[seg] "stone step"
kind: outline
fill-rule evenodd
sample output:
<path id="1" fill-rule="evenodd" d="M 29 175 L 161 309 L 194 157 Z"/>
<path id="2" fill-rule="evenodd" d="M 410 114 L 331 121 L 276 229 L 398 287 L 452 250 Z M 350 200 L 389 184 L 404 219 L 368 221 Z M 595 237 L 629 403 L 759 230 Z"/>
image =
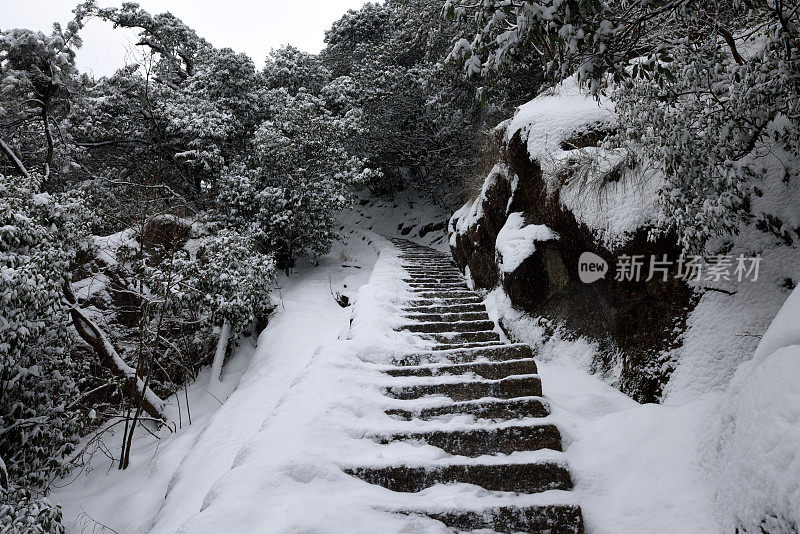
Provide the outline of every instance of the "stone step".
<path id="1" fill-rule="evenodd" d="M 464 343 L 439 343 L 430 349 L 434 351 L 447 351 L 455 349 L 476 348 L 505 345 L 504 341 L 490 341 L 486 342 Z"/>
<path id="2" fill-rule="evenodd" d="M 542 449 L 561 450 L 561 437 L 557 428 L 551 424 L 507 425 L 486 428 L 474 428 L 450 430 L 439 430 L 419 432 L 403 432 L 374 436 L 375 440 L 382 444 L 386 444 L 396 441 L 419 441 L 443 450 L 452 455 L 472 457 L 496 454 L 510 454 L 514 452 L 538 450 Z"/>
<path id="3" fill-rule="evenodd" d="M 410 264 L 406 263 L 401 266 L 410 273 L 423 274 L 461 274 L 455 265 L 449 264 Z"/>
<path id="4" fill-rule="evenodd" d="M 434 299 L 430 298 L 415 298 L 407 301 L 405 305 L 411 307 L 418 306 L 426 307 L 429 306 L 444 306 L 466 304 L 482 304 L 483 300 L 478 296 L 473 296 L 471 297 L 460 297 L 438 298 Z"/>
<path id="5" fill-rule="evenodd" d="M 476 321 L 430 322 L 406 324 L 398 329 L 412 332 L 431 333 L 464 332 L 479 332 L 494 329 L 494 322 L 486 320 L 482 321 Z"/>
<path id="6" fill-rule="evenodd" d="M 417 275 L 420 277 L 445 278 L 457 278 L 464 281 L 464 278 L 458 270 L 454 269 L 448 269 L 444 270 L 438 269 L 434 270 L 430 269 L 423 269 L 417 270 L 409 267 L 404 269 L 406 273 L 405 277 Z"/>
<path id="7" fill-rule="evenodd" d="M 473 331 L 449 333 L 421 333 L 418 335 L 424 339 L 433 340 L 441 344 L 473 343 L 477 342 L 498 341 L 501 339 L 499 333 L 492 330 L 486 331 Z"/>
<path id="8" fill-rule="evenodd" d="M 486 321 L 490 320 L 488 313 L 484 311 L 478 311 L 474 312 L 452 313 L 410 313 L 405 315 L 406 318 L 419 322 L 447 322 L 470 321 Z"/>
<path id="9" fill-rule="evenodd" d="M 386 410 L 386 414 L 406 420 L 419 419 L 428 421 L 440 417 L 454 415 L 470 415 L 480 420 L 501 421 L 508 421 L 516 419 L 547 417 L 550 413 L 550 408 L 546 401 L 539 397 L 529 397 L 525 398 L 505 399 L 484 399 L 425 406 L 413 409 L 395 408 Z"/>
<path id="10" fill-rule="evenodd" d="M 500 345 L 454 350 L 423 351 L 406 354 L 393 359 L 392 363 L 401 366 L 413 366 L 442 363 L 468 363 L 483 359 L 495 362 L 499 361 L 529 359 L 533 358 L 533 351 L 528 345 L 520 344 L 504 344 Z"/>
<path id="11" fill-rule="evenodd" d="M 437 275 L 441 274 L 460 275 L 461 273 L 455 265 L 446 264 L 444 265 L 416 264 L 409 264 L 407 263 L 402 266 L 406 270 L 411 274 L 428 275 L 433 274 Z"/>
<path id="12" fill-rule="evenodd" d="M 443 511 L 427 511 L 423 508 L 400 510 L 396 513 L 423 515 L 444 523 L 448 527 L 458 532 L 468 532 L 483 530 L 505 534 L 520 533 L 559 534 L 583 534 L 584 528 L 580 507 L 576 505 L 554 504 L 553 505 L 517 506 L 501 506 L 476 510 L 454 509 Z"/>
<path id="13" fill-rule="evenodd" d="M 454 290 L 452 291 L 439 290 L 435 291 L 425 291 L 414 293 L 421 298 L 435 299 L 440 298 L 480 298 L 475 291 L 467 290 Z"/>
<path id="14" fill-rule="evenodd" d="M 434 287 L 427 287 L 423 288 L 413 287 L 409 287 L 410 293 L 415 296 L 429 296 L 426 298 L 431 298 L 430 295 L 434 293 L 438 296 L 450 297 L 457 296 L 478 296 L 478 294 L 465 286 L 455 286 L 437 285 Z"/>
<path id="15" fill-rule="evenodd" d="M 411 383 L 407 385 L 394 385 L 385 387 L 385 394 L 391 397 L 402 400 L 416 399 L 434 395 L 444 395 L 456 401 L 473 400 L 489 397 L 503 399 L 508 399 L 517 397 L 542 396 L 541 382 L 538 375 L 522 375 L 495 380 L 466 380 L 442 382 L 423 382 L 415 384 Z"/>
<path id="16" fill-rule="evenodd" d="M 454 265 L 446 264 L 414 264 L 404 263 L 400 265 L 407 273 L 412 274 L 446 275 L 454 275 L 461 274 Z"/>
<path id="17" fill-rule="evenodd" d="M 463 281 L 443 282 L 407 282 L 408 286 L 413 289 L 423 290 L 440 289 L 456 289 L 469 290 L 468 286 Z"/>
<path id="18" fill-rule="evenodd" d="M 491 491 L 501 491 L 521 493 L 536 493 L 554 489 L 566 490 L 572 487 L 571 477 L 565 465 L 561 462 L 549 461 L 486 463 L 471 461 L 463 461 L 458 463 L 439 465 L 435 464 L 418 466 L 400 465 L 346 467 L 344 471 L 371 484 L 378 485 L 397 492 L 417 492 L 437 484 L 462 483 L 477 485 Z"/>
<path id="19" fill-rule="evenodd" d="M 406 306 L 402 308 L 403 313 L 412 314 L 416 313 L 421 314 L 438 314 L 486 312 L 486 308 L 482 303 L 471 303 L 448 305 L 424 305 L 420 304 L 415 306 Z"/>
<path id="20" fill-rule="evenodd" d="M 416 277 L 412 275 L 406 275 L 408 276 L 402 280 L 410 285 L 423 284 L 462 284 L 467 287 L 464 278 L 460 276 L 450 275 L 445 275 L 437 277 L 433 277 L 427 275 Z"/>
<path id="21" fill-rule="evenodd" d="M 453 364 L 447 363 L 442 363 L 392 368 L 385 370 L 386 374 L 393 377 L 412 376 L 422 377 L 431 376 L 474 374 L 486 379 L 496 380 L 516 375 L 526 375 L 537 374 L 538 369 L 534 359 L 511 360 L 498 362 L 488 362 L 484 361 L 478 362 Z"/>

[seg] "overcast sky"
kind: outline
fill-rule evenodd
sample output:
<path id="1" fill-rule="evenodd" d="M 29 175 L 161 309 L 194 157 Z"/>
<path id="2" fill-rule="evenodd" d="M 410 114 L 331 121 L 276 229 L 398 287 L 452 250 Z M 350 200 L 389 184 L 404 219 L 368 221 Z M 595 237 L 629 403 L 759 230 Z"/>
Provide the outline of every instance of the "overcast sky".
<path id="1" fill-rule="evenodd" d="M 360 8 L 366 0 L 138 0 L 139 4 L 150 13 L 171 12 L 217 47 L 229 47 L 238 52 L 246 52 L 260 68 L 269 50 L 289 43 L 307 52 L 318 52 L 324 45 L 324 31 L 348 10 Z M 77 57 L 78 67 L 83 71 L 91 72 L 98 76 L 110 74 L 132 57 L 130 52 L 137 33 L 120 29 L 114 30 L 110 24 L 92 19 L 81 33 L 84 43 Z M 23 27 L 50 32 L 53 22 L 66 23 L 71 17 L 71 11 L 78 0 L 0 0 L 0 29 Z M 99 0 L 101 6 L 121 5 L 122 0 L 117 3 Z"/>

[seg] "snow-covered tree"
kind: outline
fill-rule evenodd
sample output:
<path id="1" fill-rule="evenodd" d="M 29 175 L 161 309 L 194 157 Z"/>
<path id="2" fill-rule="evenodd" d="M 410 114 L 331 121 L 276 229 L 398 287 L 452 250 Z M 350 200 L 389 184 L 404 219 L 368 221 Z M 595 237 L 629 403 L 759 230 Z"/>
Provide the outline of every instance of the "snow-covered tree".
<path id="1" fill-rule="evenodd" d="M 61 458 L 70 452 L 80 432 L 82 414 L 75 410 L 73 402 L 79 395 L 78 386 L 86 371 L 83 364 L 72 359 L 70 353 L 72 338 L 63 297 L 63 288 L 86 227 L 87 215 L 79 198 L 73 195 L 57 195 L 39 192 L 42 177 L 0 176 L 0 309 L 4 310 L 0 318 L 0 446 L 11 484 L 40 489 L 46 486 L 52 477 L 62 471 Z"/>
<path id="2" fill-rule="evenodd" d="M 280 266 L 287 267 L 299 256 L 325 254 L 334 239 L 334 216 L 351 201 L 351 186 L 364 182 L 372 175 L 362 161 L 348 153 L 343 144 L 347 128 L 329 112 L 320 98 L 302 92 L 293 97 L 284 88 L 271 91 L 271 120 L 264 122 L 254 134 L 252 155 L 228 168 L 221 181 L 218 199 L 223 215 L 237 227 L 248 227 L 255 222 L 263 250 L 275 253 Z"/>
<path id="3" fill-rule="evenodd" d="M 314 95 L 318 95 L 322 88 L 330 79 L 330 74 L 318 56 L 307 53 L 289 45 L 271 51 L 267 58 L 263 72 L 265 87 L 269 89 L 285 88 L 293 96 L 302 91 Z"/>
<path id="4" fill-rule="evenodd" d="M 56 22 L 50 35 L 26 29 L 13 29 L 0 31 L 0 95 L 2 99 L 0 106 L 0 146 L 10 161 L 15 162 L 15 157 L 25 167 L 41 171 L 46 185 L 52 173 L 69 163 L 67 155 L 70 149 L 68 140 L 57 134 L 59 124 L 69 111 L 74 92 L 80 83 L 75 63 L 76 50 L 82 45 L 78 34 L 93 4 L 87 3 L 78 6 L 75 10 L 75 17 L 64 28 Z M 20 165 L 15 163 L 15 172 L 24 172 Z"/>

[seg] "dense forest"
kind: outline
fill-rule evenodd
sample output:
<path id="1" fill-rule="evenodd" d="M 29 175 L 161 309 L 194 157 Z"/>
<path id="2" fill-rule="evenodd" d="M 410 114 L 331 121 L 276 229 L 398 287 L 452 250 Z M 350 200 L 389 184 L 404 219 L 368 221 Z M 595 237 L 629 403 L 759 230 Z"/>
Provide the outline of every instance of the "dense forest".
<path id="1" fill-rule="evenodd" d="M 0 31 L 0 400 L 0 529 L 4 532 L 63 532 L 60 508 L 46 498 L 52 485 L 76 467 L 89 449 L 113 457 L 119 470 L 129 468 L 134 432 L 145 423 L 154 428 L 173 425 L 164 411 L 166 399 L 184 390 L 210 365 L 214 381 L 242 335 L 261 331 L 271 315 L 277 274 L 291 275 L 298 259 L 324 256 L 339 237 L 337 216 L 361 198 L 390 198 L 409 190 L 450 212 L 478 195 L 503 148 L 495 128 L 545 89 L 572 77 L 593 101 L 612 100 L 617 123 L 586 129 L 580 147 L 599 146 L 622 156 L 600 174 L 585 161 L 569 161 L 555 187 L 580 178 L 588 192 L 626 167 L 656 166 L 664 180 L 655 194 L 662 218 L 648 229 L 650 240 L 669 239 L 682 251 L 710 255 L 731 252 L 738 237 L 754 229 L 788 250 L 800 242 L 800 208 L 794 203 L 800 172 L 800 4 L 788 0 L 502 1 L 388 0 L 348 12 L 325 33 L 325 49 L 314 55 L 288 45 L 272 51 L 266 61 L 212 45 L 171 13 L 151 14 L 134 3 L 102 8 L 90 0 L 74 8 L 74 19 L 55 23 L 50 34 L 19 28 Z M 138 32 L 137 60 L 108 77 L 94 78 L 77 70 L 82 28 L 93 17 Z M 675 364 L 654 356 L 637 364 L 662 388 Z M 786 203 L 764 203 L 784 186 Z M 108 431 L 117 433 L 112 445 L 97 446 Z M 783 278 L 784 290 L 794 289 L 798 279 Z"/>

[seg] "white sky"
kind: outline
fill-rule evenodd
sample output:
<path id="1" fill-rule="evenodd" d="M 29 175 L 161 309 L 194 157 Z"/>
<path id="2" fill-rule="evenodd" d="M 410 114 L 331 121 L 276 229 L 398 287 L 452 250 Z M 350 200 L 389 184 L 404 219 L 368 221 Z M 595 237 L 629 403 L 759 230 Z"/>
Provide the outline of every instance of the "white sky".
<path id="1" fill-rule="evenodd" d="M 138 0 L 139 5 L 152 14 L 170 11 L 216 47 L 228 47 L 248 54 L 260 69 L 270 49 L 286 44 L 291 44 L 305 51 L 316 53 L 323 48 L 324 31 L 348 10 L 360 8 L 366 0 Z M 122 29 L 115 30 L 107 23 L 92 19 L 81 33 L 84 43 L 77 56 L 78 67 L 97 76 L 109 75 L 125 63 L 136 37 L 136 32 Z M 50 32 L 53 22 L 67 23 L 72 17 L 71 11 L 78 0 L 0 0 L 0 29 L 21 27 Z M 123 0 L 116 2 L 99 0 L 101 6 L 121 5 Z"/>

